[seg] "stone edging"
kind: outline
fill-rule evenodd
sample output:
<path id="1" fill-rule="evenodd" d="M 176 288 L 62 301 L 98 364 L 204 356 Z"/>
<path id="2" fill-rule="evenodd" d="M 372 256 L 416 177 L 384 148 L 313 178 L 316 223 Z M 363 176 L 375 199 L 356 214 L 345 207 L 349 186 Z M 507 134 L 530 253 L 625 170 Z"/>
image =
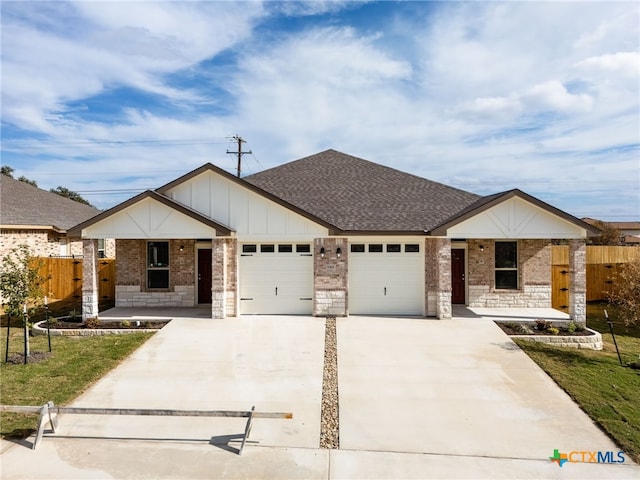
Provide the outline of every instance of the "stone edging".
<path id="1" fill-rule="evenodd" d="M 148 329 L 144 328 L 128 329 L 60 329 L 50 328 L 50 336 L 92 336 L 113 335 L 139 333 L 155 333 L 160 329 Z M 31 329 L 32 335 L 47 335 L 46 320 L 35 323 Z"/>
<path id="2" fill-rule="evenodd" d="M 603 346 L 602 335 L 597 331 L 587 328 L 587 330 L 593 334 L 592 335 L 584 336 L 540 335 L 509 335 L 510 338 L 545 343 L 557 346 L 577 348 L 583 349 L 602 350 Z"/>

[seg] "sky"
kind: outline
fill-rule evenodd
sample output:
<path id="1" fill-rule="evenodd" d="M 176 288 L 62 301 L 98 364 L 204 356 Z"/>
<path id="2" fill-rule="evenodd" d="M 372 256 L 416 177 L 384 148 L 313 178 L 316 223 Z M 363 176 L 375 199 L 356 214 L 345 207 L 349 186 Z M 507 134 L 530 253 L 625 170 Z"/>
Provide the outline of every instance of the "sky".
<path id="1" fill-rule="evenodd" d="M 610 221 L 640 221 L 640 4 L 636 2 L 499 2 L 217 1 L 147 2 L 86 1 L 1 1 L 1 107 L 2 163 L 46 189 L 63 186 L 77 192 L 100 209 L 110 208 L 144 190 L 156 188 L 208 162 L 235 173 L 236 164 L 234 134 L 243 137 L 242 175 L 250 175 L 330 148 L 482 195 L 518 188 L 577 217 L 590 217 Z"/>

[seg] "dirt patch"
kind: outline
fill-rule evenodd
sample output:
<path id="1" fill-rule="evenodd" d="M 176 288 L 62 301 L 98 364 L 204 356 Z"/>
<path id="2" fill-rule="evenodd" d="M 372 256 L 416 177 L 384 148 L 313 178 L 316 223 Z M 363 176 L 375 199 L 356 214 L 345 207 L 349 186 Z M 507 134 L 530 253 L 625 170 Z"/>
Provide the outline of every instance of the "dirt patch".
<path id="1" fill-rule="evenodd" d="M 27 363 L 39 363 L 49 358 L 53 354 L 50 352 L 31 352 L 27 359 Z M 12 364 L 24 364 L 24 354 L 20 353 L 14 353 L 8 355 L 7 363 Z"/>

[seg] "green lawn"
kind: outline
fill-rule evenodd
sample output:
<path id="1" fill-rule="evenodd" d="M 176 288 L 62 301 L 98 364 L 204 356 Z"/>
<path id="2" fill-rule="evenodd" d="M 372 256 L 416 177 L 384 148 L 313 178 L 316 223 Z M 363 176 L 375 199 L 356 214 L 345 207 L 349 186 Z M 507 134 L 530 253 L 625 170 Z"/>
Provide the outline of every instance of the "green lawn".
<path id="1" fill-rule="evenodd" d="M 0 337 L 1 343 L 0 371 L 2 386 L 0 393 L 0 403 L 20 405 L 42 405 L 50 400 L 59 406 L 70 402 L 106 373 L 117 365 L 154 334 L 144 333 L 87 337 L 52 337 L 52 352 L 51 356 L 37 363 L 19 364 L 5 364 L 6 327 L 3 327 Z M 34 431 L 37 425 L 37 415 L 0 413 L 0 434 L 4 437 L 18 436 L 23 437 Z M 20 354 L 23 350 L 23 337 L 20 328 L 11 329 L 9 354 Z M 31 337 L 31 353 L 48 352 L 47 336 Z"/>
<path id="2" fill-rule="evenodd" d="M 616 322 L 615 311 L 603 304 L 589 304 L 587 326 L 602 333 L 604 345 L 603 351 L 580 350 L 570 348 L 554 347 L 543 344 L 518 340 L 518 345 L 559 384 L 604 431 L 636 462 L 640 462 L 640 370 L 636 370 L 620 365 L 609 328 L 604 319 L 603 309 L 608 308 L 611 321 Z M 625 365 L 632 362 L 637 362 L 640 354 L 640 324 L 632 328 L 617 323 L 613 330 Z"/>

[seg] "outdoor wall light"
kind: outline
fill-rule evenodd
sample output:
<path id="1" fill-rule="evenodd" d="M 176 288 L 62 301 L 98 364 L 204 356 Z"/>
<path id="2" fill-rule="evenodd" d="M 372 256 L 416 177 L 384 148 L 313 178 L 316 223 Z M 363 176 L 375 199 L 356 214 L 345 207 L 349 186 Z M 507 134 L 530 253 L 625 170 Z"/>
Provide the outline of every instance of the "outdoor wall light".
<path id="1" fill-rule="evenodd" d="M 179 250 L 181 252 L 183 252 L 185 247 L 183 246 L 185 245 L 180 245 Z"/>
<path id="2" fill-rule="evenodd" d="M 325 257 L 325 248 L 323 247 L 321 247 L 320 252 L 320 257 L 323 258 Z"/>
<path id="3" fill-rule="evenodd" d="M 336 254 L 337 258 L 341 258 L 341 256 L 342 252 L 340 247 L 339 246 L 336 250 Z"/>
<path id="4" fill-rule="evenodd" d="M 485 247 L 483 246 L 485 245 L 480 245 L 479 248 L 480 251 L 483 252 L 484 252 Z"/>

